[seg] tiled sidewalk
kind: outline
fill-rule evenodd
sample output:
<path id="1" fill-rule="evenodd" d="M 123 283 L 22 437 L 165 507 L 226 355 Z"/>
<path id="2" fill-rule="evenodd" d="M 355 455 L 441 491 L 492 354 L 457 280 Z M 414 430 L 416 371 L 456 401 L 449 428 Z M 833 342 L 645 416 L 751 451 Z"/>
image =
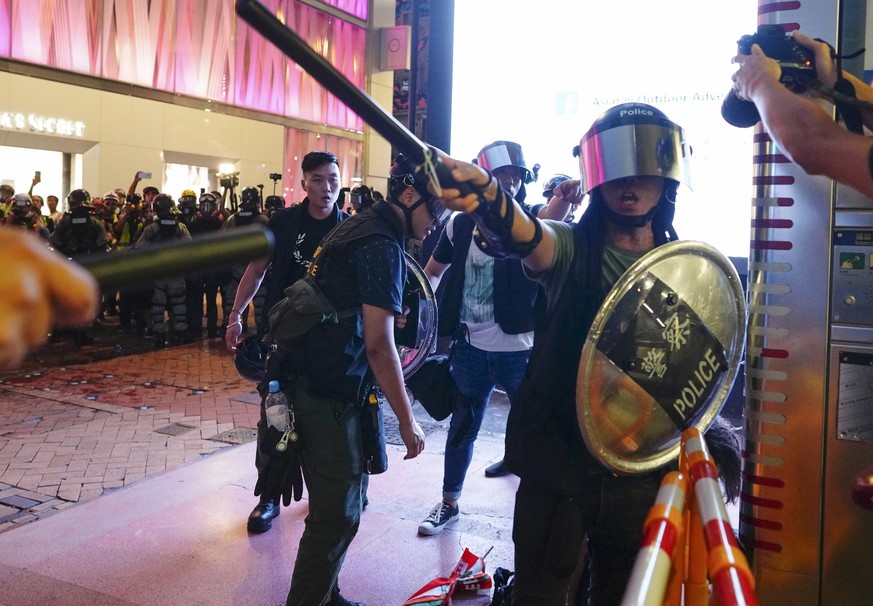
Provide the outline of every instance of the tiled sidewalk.
<path id="1" fill-rule="evenodd" d="M 231 356 L 218 339 L 167 349 L 68 366 L 23 371 L 0 377 L 0 533 L 51 514 L 203 457 L 228 446 L 252 441 L 259 413 L 258 400 L 252 384 L 238 377 Z"/>

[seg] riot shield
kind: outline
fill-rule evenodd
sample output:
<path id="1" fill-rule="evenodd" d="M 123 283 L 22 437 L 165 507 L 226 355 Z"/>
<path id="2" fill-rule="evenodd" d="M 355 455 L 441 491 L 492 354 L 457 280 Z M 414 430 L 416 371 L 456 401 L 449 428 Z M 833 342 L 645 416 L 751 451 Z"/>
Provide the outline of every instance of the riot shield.
<path id="1" fill-rule="evenodd" d="M 395 330 L 395 341 L 403 371 L 404 379 L 408 379 L 435 350 L 437 338 L 437 302 L 429 281 L 423 270 L 411 255 L 404 252 L 407 270 L 407 279 L 403 296 L 403 305 L 409 309 L 405 328 Z"/>
<path id="2" fill-rule="evenodd" d="M 678 241 L 656 248 L 634 263 L 609 292 L 591 327 L 583 347 L 578 373 L 576 394 L 577 416 L 581 433 L 591 453 L 615 473 L 641 473 L 657 468 L 678 456 L 682 430 L 693 426 L 704 432 L 717 415 L 736 378 L 743 350 L 746 312 L 741 282 L 731 262 L 711 246 L 695 241 Z"/>

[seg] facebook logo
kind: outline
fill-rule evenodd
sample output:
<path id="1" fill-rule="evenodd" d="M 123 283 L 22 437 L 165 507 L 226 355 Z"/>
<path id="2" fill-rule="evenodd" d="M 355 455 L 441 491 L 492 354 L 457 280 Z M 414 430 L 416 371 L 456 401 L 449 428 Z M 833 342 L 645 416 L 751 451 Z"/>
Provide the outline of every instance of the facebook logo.
<path id="1" fill-rule="evenodd" d="M 578 113 L 578 96 L 577 92 L 558 92 L 556 95 L 556 100 L 555 111 L 556 115 L 574 115 Z"/>

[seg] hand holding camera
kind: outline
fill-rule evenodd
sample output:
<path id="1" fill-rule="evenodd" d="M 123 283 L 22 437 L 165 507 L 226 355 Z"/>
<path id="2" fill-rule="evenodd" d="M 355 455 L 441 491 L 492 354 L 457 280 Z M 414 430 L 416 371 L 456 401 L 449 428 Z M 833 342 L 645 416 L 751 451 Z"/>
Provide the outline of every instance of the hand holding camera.
<path id="1" fill-rule="evenodd" d="M 767 72 L 794 93 L 805 92 L 809 85 L 816 80 L 816 53 L 798 42 L 808 41 L 813 42 L 807 37 L 800 35 L 795 38 L 785 33 L 782 27 L 777 25 L 760 25 L 755 35 L 742 36 L 738 42 L 738 55 L 734 61 L 742 65 L 746 61 L 743 56 L 754 57 L 749 61 L 760 61 L 759 57 L 765 56 L 770 59 L 758 75 L 765 78 Z M 754 104 L 738 95 L 733 88 L 725 98 L 721 111 L 723 118 L 731 125 L 742 128 L 753 126 L 760 121 L 760 116 Z"/>

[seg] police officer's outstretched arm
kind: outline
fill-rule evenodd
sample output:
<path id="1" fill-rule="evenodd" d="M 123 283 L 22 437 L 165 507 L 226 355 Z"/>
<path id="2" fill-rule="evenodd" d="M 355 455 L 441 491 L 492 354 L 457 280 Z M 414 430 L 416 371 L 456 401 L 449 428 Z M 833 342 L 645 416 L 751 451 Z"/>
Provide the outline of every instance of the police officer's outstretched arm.
<path id="1" fill-rule="evenodd" d="M 459 190 L 442 184 L 443 189 L 441 198 L 444 204 L 453 210 L 467 213 L 472 215 L 480 231 L 499 238 L 510 253 L 519 256 L 525 266 L 534 271 L 542 271 L 551 267 L 555 253 L 555 235 L 547 223 L 531 218 L 517 202 L 503 192 L 496 179 L 479 166 L 440 154 L 440 158 L 450 170 L 455 181 L 468 183 L 475 192 L 462 197 Z"/>
<path id="2" fill-rule="evenodd" d="M 86 324 L 96 316 L 100 294 L 96 281 L 87 271 L 47 248 L 41 240 L 33 234 L 20 229 L 0 228 L 0 256 L 6 263 L 4 271 L 0 273 L 0 369 L 9 369 L 17 366 L 30 349 L 44 342 L 52 325 L 71 326 Z"/>
<path id="3" fill-rule="evenodd" d="M 767 131 L 785 154 L 810 174 L 822 174 L 852 187 L 873 199 L 873 139 L 848 131 L 833 121 L 830 115 L 808 98 L 792 92 L 780 82 L 781 68 L 778 62 L 766 56 L 758 45 L 752 45 L 751 55 L 738 55 L 732 60 L 740 66 L 733 77 L 735 94 L 753 102 Z"/>
<path id="4" fill-rule="evenodd" d="M 368 362 L 380 389 L 387 399 L 398 420 L 400 433 L 407 450 L 404 459 L 410 459 L 417 456 L 424 450 L 425 440 L 423 431 L 415 419 L 404 382 L 401 365 L 394 340 L 394 314 L 389 310 L 363 303 L 362 308 L 365 348 Z"/>

